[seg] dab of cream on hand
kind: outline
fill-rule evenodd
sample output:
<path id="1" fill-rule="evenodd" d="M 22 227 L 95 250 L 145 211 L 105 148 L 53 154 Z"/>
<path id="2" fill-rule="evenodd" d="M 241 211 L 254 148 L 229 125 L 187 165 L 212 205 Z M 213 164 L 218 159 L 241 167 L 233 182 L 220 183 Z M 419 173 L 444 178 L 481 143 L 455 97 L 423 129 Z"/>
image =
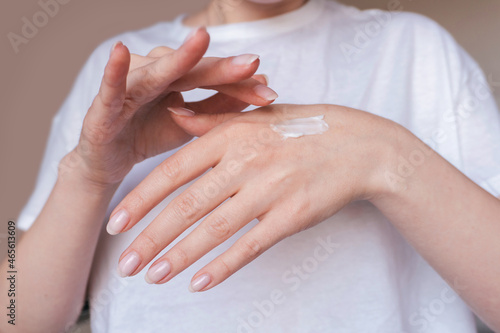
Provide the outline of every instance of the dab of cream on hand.
<path id="1" fill-rule="evenodd" d="M 321 134 L 328 130 L 329 126 L 324 120 L 324 115 L 319 115 L 321 116 L 317 116 L 306 118 L 300 118 L 288 120 L 284 121 L 280 123 L 271 125 L 271 129 L 281 135 L 283 139 L 292 138 L 297 138 L 301 137 L 305 135 L 314 135 Z"/>

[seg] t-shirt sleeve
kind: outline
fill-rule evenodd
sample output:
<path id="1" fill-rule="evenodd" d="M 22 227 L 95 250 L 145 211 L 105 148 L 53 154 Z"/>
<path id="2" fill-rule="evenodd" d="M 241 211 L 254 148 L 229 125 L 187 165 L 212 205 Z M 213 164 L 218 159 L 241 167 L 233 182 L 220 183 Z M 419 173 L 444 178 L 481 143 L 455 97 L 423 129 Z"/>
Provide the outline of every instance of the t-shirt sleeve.
<path id="1" fill-rule="evenodd" d="M 482 187 L 496 197 L 500 196 L 500 113 L 498 109 L 491 89 L 481 69 L 471 60 L 464 84 L 458 96 L 456 112 L 459 143 L 463 168 L 464 173 Z"/>
<path id="2" fill-rule="evenodd" d="M 496 197 L 500 196 L 500 114 L 494 96 L 494 87 L 490 85 L 485 75 L 477 63 L 450 37 L 446 41 L 455 44 L 449 48 L 457 51 L 457 62 L 461 65 L 461 73 L 456 76 L 460 83 L 456 91 L 455 105 L 453 109 L 454 121 L 449 123 L 454 124 L 453 128 L 459 153 L 460 167 L 461 171 L 476 183 Z"/>
<path id="3" fill-rule="evenodd" d="M 417 93 L 414 94 L 412 103 L 419 107 L 414 110 L 412 119 L 418 126 L 419 134 L 422 139 L 469 178 L 496 197 L 500 196 L 500 116 L 493 90 L 499 88 L 489 84 L 486 76 L 477 63 L 455 40 L 452 35 L 437 23 L 423 16 L 414 14 L 400 14 L 398 23 L 412 28 L 402 31 L 406 34 L 402 37 L 412 36 L 415 46 L 411 49 L 413 57 L 412 85 Z"/>
<path id="4" fill-rule="evenodd" d="M 56 182 L 59 162 L 67 154 L 77 145 L 79 139 L 84 117 L 94 98 L 97 93 L 105 64 L 102 60 L 102 55 L 107 45 L 100 45 L 88 60 L 80 72 L 74 84 L 70 93 L 53 119 L 49 136 L 45 152 L 39 172 L 34 190 L 31 196 L 19 215 L 17 223 L 17 227 L 22 230 L 29 229 L 43 208 Z"/>

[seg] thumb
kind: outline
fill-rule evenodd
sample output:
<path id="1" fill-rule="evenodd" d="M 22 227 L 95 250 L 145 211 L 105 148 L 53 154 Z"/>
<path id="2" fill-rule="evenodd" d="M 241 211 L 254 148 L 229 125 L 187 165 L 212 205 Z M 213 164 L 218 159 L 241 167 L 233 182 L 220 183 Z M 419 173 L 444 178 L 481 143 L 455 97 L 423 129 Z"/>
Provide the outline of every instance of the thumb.
<path id="1" fill-rule="evenodd" d="M 229 120 L 242 115 L 240 112 L 233 112 L 210 114 L 206 114 L 196 113 L 184 107 L 168 107 L 168 109 L 171 113 L 171 117 L 177 125 L 183 129 L 187 133 L 194 136 L 201 136 L 220 124 L 221 124 Z"/>

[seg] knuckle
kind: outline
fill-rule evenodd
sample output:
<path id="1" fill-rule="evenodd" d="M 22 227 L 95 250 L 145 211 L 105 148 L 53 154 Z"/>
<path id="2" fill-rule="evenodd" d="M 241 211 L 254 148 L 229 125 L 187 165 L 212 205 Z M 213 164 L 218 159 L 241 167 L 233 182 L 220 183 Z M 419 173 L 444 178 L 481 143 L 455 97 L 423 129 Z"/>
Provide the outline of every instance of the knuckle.
<path id="1" fill-rule="evenodd" d="M 123 111 L 124 111 L 133 112 L 141 107 L 145 98 L 145 95 L 143 91 L 140 87 L 135 87 L 129 91 L 124 101 L 123 106 Z M 126 116 L 123 116 L 123 118 L 126 119 Z"/>
<path id="2" fill-rule="evenodd" d="M 160 249 L 160 242 L 154 234 L 148 232 L 144 232 L 141 236 L 141 248 L 145 249 L 145 250 L 150 252 L 157 253 Z"/>
<path id="3" fill-rule="evenodd" d="M 174 181 L 179 177 L 184 165 L 183 159 L 178 156 L 173 155 L 162 163 L 160 167 L 162 174 L 167 180 Z"/>
<path id="4" fill-rule="evenodd" d="M 178 246 L 174 246 L 169 252 L 169 257 L 173 259 L 170 261 L 175 263 L 181 267 L 185 267 L 189 265 L 190 261 L 189 257 L 186 252 L 185 250 Z"/>
<path id="5" fill-rule="evenodd" d="M 214 123 L 216 124 L 220 124 L 225 122 L 226 116 L 226 114 L 222 113 L 214 113 L 216 114 L 212 114 Z"/>
<path id="6" fill-rule="evenodd" d="M 168 47 L 162 46 L 158 46 L 160 47 L 156 47 L 153 49 L 151 51 L 148 55 L 148 56 L 155 57 L 160 57 L 168 53 L 172 52 L 172 49 Z"/>
<path id="7" fill-rule="evenodd" d="M 206 226 L 206 230 L 208 234 L 215 238 L 219 240 L 223 240 L 227 238 L 231 233 L 231 226 L 227 219 L 223 216 L 217 215 L 207 221 Z"/>
<path id="8" fill-rule="evenodd" d="M 220 257 L 216 262 L 218 274 L 225 277 L 229 276 L 233 274 L 233 270 L 231 269 L 229 265 L 224 258 L 225 257 Z"/>
<path id="9" fill-rule="evenodd" d="M 90 143 L 95 144 L 99 144 L 104 142 L 107 137 L 107 134 L 105 128 L 103 128 L 97 124 L 87 122 L 84 126 L 83 129 L 83 134 L 84 136 Z"/>
<path id="10" fill-rule="evenodd" d="M 189 220 L 195 218 L 197 210 L 198 202 L 196 195 L 192 191 L 188 191 L 179 197 L 173 208 L 176 215 L 180 218 Z"/>
<path id="11" fill-rule="evenodd" d="M 124 206 L 128 208 L 129 211 L 135 211 L 139 210 L 144 207 L 144 206 L 146 202 L 143 195 L 140 191 L 136 190 L 127 198 L 127 199 Z"/>
<path id="12" fill-rule="evenodd" d="M 97 96 L 100 106 L 104 107 L 105 109 L 114 110 L 120 109 L 123 105 L 123 101 L 125 97 L 123 92 L 115 96 L 104 96 L 102 92 L 102 90 Z"/>
<path id="13" fill-rule="evenodd" d="M 152 92 L 156 92 L 158 89 L 164 82 L 164 81 L 163 77 L 149 67 L 145 67 L 140 70 L 140 74 L 142 78 L 142 82 L 141 86 L 144 91 Z"/>
<path id="14" fill-rule="evenodd" d="M 239 245 L 241 250 L 241 252 L 244 258 L 252 259 L 255 258 L 261 254 L 263 249 L 261 243 L 255 239 L 251 238 L 247 239 L 241 239 L 241 241 Z"/>
<path id="15" fill-rule="evenodd" d="M 127 96 L 123 104 L 123 107 L 119 115 L 119 118 L 123 121 L 125 121 L 131 118 L 135 113 L 142 105 L 140 99 L 137 99 L 131 96 Z"/>

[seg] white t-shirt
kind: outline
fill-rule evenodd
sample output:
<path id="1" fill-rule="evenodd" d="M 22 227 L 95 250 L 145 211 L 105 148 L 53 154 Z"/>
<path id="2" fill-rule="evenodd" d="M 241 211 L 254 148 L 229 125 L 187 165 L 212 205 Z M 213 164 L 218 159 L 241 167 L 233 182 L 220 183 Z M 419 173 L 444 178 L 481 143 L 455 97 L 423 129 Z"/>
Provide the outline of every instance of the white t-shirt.
<path id="1" fill-rule="evenodd" d="M 386 218 L 368 202 L 353 203 L 319 225 L 282 241 L 219 286 L 207 292 L 192 294 L 186 289 L 194 273 L 226 249 L 257 222 L 251 223 L 229 240 L 165 285 L 148 285 L 144 280 L 144 271 L 135 277 L 123 279 L 117 276 L 116 269 L 119 255 L 168 202 L 183 190 L 186 185 L 166 199 L 128 233 L 110 237 L 103 228 L 90 278 L 91 327 L 94 333 L 155 332 L 350 332 L 413 332 L 466 333 L 475 332 L 473 316 L 461 299 L 408 244 Z M 220 57 L 253 52 L 261 56 L 260 73 L 268 73 L 272 87 L 281 95 L 276 103 L 314 104 L 319 103 L 339 104 L 368 111 L 393 120 L 408 128 L 471 178 L 496 196 L 500 195 L 500 116 L 483 75 L 476 64 L 441 27 L 427 18 L 414 14 L 373 10 L 361 11 L 332 1 L 312 0 L 298 10 L 270 19 L 208 28 L 212 41 L 207 55 Z M 180 17 L 172 22 L 163 22 L 143 30 L 123 34 L 101 45 L 94 53 L 81 72 L 71 93 L 54 120 L 48 146 L 35 190 L 19 219 L 18 226 L 26 230 L 38 215 L 55 183 L 58 161 L 76 145 L 85 113 L 97 92 L 111 44 L 120 39 L 135 53 L 146 54 L 154 47 L 164 45 L 177 48 L 190 31 Z M 110 205 L 107 213 L 157 165 L 173 152 L 168 152 L 136 165 L 120 186 Z M 184 94 L 187 100 L 202 99 L 213 92 L 198 90 Z M 460 290 L 461 283 L 458 279 L 449 283 Z"/>

